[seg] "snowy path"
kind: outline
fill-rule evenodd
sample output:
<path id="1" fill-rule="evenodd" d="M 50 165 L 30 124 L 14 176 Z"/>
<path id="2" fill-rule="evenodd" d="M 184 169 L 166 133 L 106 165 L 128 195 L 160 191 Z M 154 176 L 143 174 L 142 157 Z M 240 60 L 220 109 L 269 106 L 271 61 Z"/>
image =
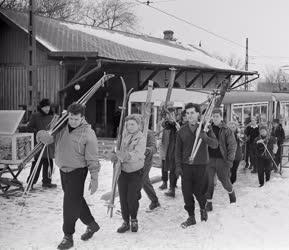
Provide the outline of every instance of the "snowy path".
<path id="1" fill-rule="evenodd" d="M 289 208 L 289 170 L 285 170 L 283 177 L 273 174 L 271 181 L 262 188 L 258 188 L 257 176 L 247 172 L 240 168 L 238 179 L 235 188 L 237 196 L 237 204 L 230 206 L 228 197 L 219 182 L 214 197 L 214 211 L 209 214 L 209 220 L 205 223 L 200 223 L 199 209 L 196 210 L 197 225 L 184 230 L 178 225 L 186 219 L 187 215 L 183 208 L 183 202 L 180 188 L 177 189 L 176 198 L 172 199 L 165 197 L 162 191 L 157 190 L 162 207 L 156 211 L 151 213 L 145 212 L 149 204 L 149 200 L 144 193 L 140 203 L 139 220 L 140 229 L 138 233 L 117 234 L 116 230 L 122 221 L 120 216 L 115 214 L 112 219 L 108 218 L 104 201 L 100 200 L 101 195 L 110 189 L 111 175 L 111 165 L 107 162 L 102 162 L 99 190 L 95 196 L 91 196 L 86 192 L 86 197 L 93 214 L 102 228 L 89 242 L 80 241 L 80 235 L 86 229 L 79 220 L 74 238 L 75 249 L 83 250 L 110 249 L 178 249 L 211 250 L 258 249 L 289 249 L 289 218 L 288 214 Z M 54 175 L 54 179 L 58 186 L 57 190 L 43 190 L 40 183 L 27 200 L 27 205 L 21 213 L 21 207 L 17 204 L 18 198 L 14 197 L 10 199 L 0 198 L 0 250 L 13 249 L 29 249 L 33 250 L 40 249 L 55 249 L 62 237 L 62 199 L 63 195 L 60 186 L 59 174 L 57 170 Z M 151 175 L 160 175 L 160 169 L 153 169 Z M 28 168 L 21 174 L 24 180 L 28 173 Z M 158 182 L 155 187 L 159 186 Z"/>

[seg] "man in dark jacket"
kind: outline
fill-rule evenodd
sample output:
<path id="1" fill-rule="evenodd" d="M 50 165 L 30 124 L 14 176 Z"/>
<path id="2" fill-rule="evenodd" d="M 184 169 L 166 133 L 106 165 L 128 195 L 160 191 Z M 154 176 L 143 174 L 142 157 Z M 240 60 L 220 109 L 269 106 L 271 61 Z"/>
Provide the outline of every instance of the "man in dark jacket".
<path id="1" fill-rule="evenodd" d="M 251 121 L 250 123 L 246 128 L 244 132 L 247 138 L 247 142 L 246 147 L 248 154 L 249 152 L 250 162 L 250 168 L 252 168 L 254 169 L 250 172 L 253 173 L 257 173 L 256 164 L 256 154 L 255 150 L 256 150 L 254 142 L 255 138 L 259 135 L 259 128 L 257 124 L 257 120 L 256 117 L 251 117 Z M 248 164 L 248 159 L 247 159 L 246 160 L 246 167 Z M 246 155 L 246 159 L 247 157 Z"/>
<path id="2" fill-rule="evenodd" d="M 196 224 L 195 215 L 195 208 L 194 195 L 199 203 L 201 214 L 201 221 L 207 221 L 207 213 L 205 209 L 206 202 L 206 198 L 205 194 L 207 181 L 206 166 L 209 160 L 208 150 L 208 146 L 215 148 L 219 145 L 216 138 L 212 131 L 204 132 L 203 130 L 200 134 L 201 142 L 200 147 L 193 161 L 190 159 L 196 136 L 196 132 L 198 128 L 198 121 L 200 114 L 200 107 L 198 104 L 188 103 L 185 107 L 188 123 L 182 126 L 180 130 L 178 131 L 176 141 L 175 155 L 176 163 L 176 176 L 182 175 L 182 191 L 185 204 L 184 208 L 188 213 L 189 216 L 187 220 L 180 225 L 184 228 Z"/>
<path id="3" fill-rule="evenodd" d="M 34 133 L 36 140 L 36 135 L 38 131 L 43 130 L 49 130 L 52 121 L 54 117 L 54 113 L 51 109 L 51 105 L 50 100 L 45 98 L 41 100 L 38 106 L 38 112 L 32 114 L 31 118 L 28 124 L 25 129 L 25 131 Z M 32 182 L 32 186 L 37 183 L 42 166 L 42 186 L 46 188 L 56 188 L 57 185 L 51 183 L 51 176 L 53 169 L 54 147 L 54 145 L 49 145 L 44 152 L 41 160 Z M 39 156 L 35 156 L 35 159 L 32 164 L 27 182 L 30 179 Z"/>
<path id="4" fill-rule="evenodd" d="M 235 156 L 237 145 L 234 134 L 226 125 L 222 120 L 222 111 L 219 109 L 214 109 L 212 113 L 213 123 L 212 128 L 214 133 L 218 139 L 219 145 L 216 149 L 209 148 L 210 161 L 207 167 L 209 182 L 207 193 L 207 203 L 206 207 L 207 211 L 212 211 L 212 201 L 214 189 L 214 178 L 216 174 L 218 178 L 229 195 L 230 203 L 236 203 L 236 198 L 230 178 L 230 168 L 232 167 Z"/>
<path id="5" fill-rule="evenodd" d="M 281 163 L 281 149 L 283 142 L 285 138 L 285 134 L 281 124 L 280 123 L 279 119 L 274 119 L 273 122 L 273 128 L 271 134 L 271 136 L 275 137 L 277 141 L 277 143 L 278 149 L 274 159 L 277 166 Z M 274 163 L 273 166 L 275 172 L 279 171 L 278 170 Z"/>
<path id="6" fill-rule="evenodd" d="M 266 181 L 270 181 L 270 175 L 272 162 L 274 153 L 276 153 L 277 146 L 276 139 L 268 134 L 268 130 L 266 126 L 262 125 L 259 129 L 260 130 L 260 134 L 257 138 L 256 137 L 254 142 L 256 145 L 256 162 L 258 173 L 258 178 L 260 186 L 261 188 L 264 184 L 264 173 L 266 177 Z"/>

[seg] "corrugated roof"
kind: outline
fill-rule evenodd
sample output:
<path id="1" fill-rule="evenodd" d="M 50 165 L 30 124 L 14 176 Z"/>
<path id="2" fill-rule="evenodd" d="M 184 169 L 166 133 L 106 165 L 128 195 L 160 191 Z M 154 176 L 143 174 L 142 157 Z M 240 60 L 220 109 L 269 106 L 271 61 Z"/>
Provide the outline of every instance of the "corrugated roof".
<path id="1" fill-rule="evenodd" d="M 238 74 L 243 73 L 254 74 L 251 72 L 239 71 L 216 59 L 210 56 L 202 50 L 189 46 L 182 45 L 175 42 L 153 37 L 118 31 L 113 31 L 90 26 L 57 20 L 39 16 L 35 16 L 36 28 L 36 40 L 51 52 L 97 52 L 99 58 L 104 58 L 119 61 L 166 65 L 176 65 L 186 67 L 226 71 Z M 14 23 L 23 30 L 27 32 L 28 17 L 27 13 L 19 12 L 8 10 L 0 9 L 0 17 L 5 18 Z"/>

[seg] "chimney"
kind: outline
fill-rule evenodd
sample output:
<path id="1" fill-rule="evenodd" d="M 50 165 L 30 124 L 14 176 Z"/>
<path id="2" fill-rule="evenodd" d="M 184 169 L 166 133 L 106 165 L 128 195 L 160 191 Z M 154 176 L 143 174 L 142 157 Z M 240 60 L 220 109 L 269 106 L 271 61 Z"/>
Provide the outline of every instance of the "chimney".
<path id="1" fill-rule="evenodd" d="M 174 32 L 171 30 L 166 30 L 163 32 L 164 36 L 165 41 L 166 40 L 173 41 L 174 40 L 173 36 Z"/>

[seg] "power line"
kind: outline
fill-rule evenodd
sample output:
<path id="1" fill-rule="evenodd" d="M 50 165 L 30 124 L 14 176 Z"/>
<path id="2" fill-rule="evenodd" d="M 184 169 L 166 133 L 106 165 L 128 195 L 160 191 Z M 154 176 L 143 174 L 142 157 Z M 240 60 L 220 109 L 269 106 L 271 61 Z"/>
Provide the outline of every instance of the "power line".
<path id="1" fill-rule="evenodd" d="M 237 42 L 227 38 L 223 36 L 209 30 L 193 23 L 186 20 L 182 18 L 156 7 L 146 3 L 151 1 L 142 2 L 138 0 L 133 0 L 136 2 L 140 4 L 144 5 L 164 14 L 177 20 L 185 23 L 196 28 L 205 32 L 218 38 L 235 45 L 244 49 L 246 49 L 247 48 L 243 45 Z M 257 54 L 259 55 L 249 56 L 250 57 L 255 57 L 274 58 L 278 58 L 289 59 L 289 57 L 275 56 L 266 55 L 262 55 L 257 51 L 250 49 L 249 50 Z"/>

